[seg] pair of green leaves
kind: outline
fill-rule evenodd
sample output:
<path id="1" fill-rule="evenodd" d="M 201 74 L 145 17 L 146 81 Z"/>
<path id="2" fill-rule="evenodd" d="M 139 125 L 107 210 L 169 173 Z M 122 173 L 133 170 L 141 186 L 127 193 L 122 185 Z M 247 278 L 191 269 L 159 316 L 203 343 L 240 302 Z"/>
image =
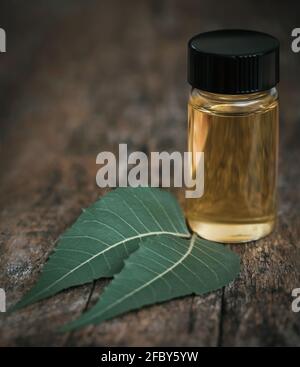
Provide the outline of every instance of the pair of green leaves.
<path id="1" fill-rule="evenodd" d="M 190 294 L 202 294 L 222 287 L 235 278 L 239 271 L 239 257 L 222 245 L 201 239 L 195 235 L 191 235 L 186 226 L 183 214 L 175 198 L 168 192 L 150 188 L 118 188 L 96 202 L 82 213 L 72 227 L 63 234 L 54 252 L 46 263 L 39 281 L 13 309 L 17 309 L 50 296 L 66 288 L 90 282 L 96 279 L 115 276 L 112 282 L 106 287 L 97 304 L 77 320 L 63 328 L 68 331 L 90 323 L 98 323 L 139 307 Z"/>

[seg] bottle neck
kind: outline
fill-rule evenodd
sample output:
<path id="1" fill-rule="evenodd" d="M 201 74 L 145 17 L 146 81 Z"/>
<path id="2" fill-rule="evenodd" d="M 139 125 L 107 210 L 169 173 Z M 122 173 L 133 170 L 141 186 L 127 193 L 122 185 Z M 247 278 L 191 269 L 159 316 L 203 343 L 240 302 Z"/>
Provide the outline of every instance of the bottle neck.
<path id="1" fill-rule="evenodd" d="M 260 99 L 264 99 L 270 97 L 277 99 L 278 97 L 278 92 L 276 87 L 274 87 L 269 90 L 251 93 L 237 94 L 224 94 L 214 93 L 194 88 L 191 89 L 191 96 L 194 96 L 201 95 L 202 98 L 206 98 L 206 99 L 226 102 L 228 103 L 233 102 L 235 103 L 239 101 L 243 102 L 244 101 L 256 101 Z"/>
<path id="2" fill-rule="evenodd" d="M 277 104 L 278 94 L 276 87 L 269 90 L 253 93 L 232 95 L 212 93 L 194 88 L 191 91 L 189 102 L 195 108 L 200 108 L 209 112 L 215 113 L 238 114 L 248 114 L 266 110 Z"/>

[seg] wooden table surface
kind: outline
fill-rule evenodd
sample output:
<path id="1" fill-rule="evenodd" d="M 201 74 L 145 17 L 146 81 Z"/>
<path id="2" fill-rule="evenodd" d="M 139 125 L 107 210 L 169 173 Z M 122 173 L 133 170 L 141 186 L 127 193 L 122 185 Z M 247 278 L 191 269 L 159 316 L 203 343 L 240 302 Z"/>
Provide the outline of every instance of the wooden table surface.
<path id="1" fill-rule="evenodd" d="M 127 143 L 130 150 L 157 151 L 186 149 L 186 102 L 189 88 L 186 81 L 186 41 L 194 33 L 216 28 L 233 27 L 253 28 L 274 34 L 282 41 L 280 94 L 281 98 L 281 129 L 279 190 L 280 202 L 277 230 L 270 236 L 258 242 L 232 246 L 242 257 L 242 270 L 239 278 L 226 288 L 205 296 L 193 296 L 146 308 L 95 326 L 89 326 L 73 333 L 59 334 L 56 329 L 63 323 L 75 318 L 94 303 L 108 281 L 102 281 L 68 290 L 16 313 L 0 315 L 0 346 L 93 346 L 100 345 L 137 346 L 248 346 L 300 345 L 300 315 L 291 311 L 292 289 L 300 287 L 300 193 L 299 189 L 300 125 L 300 54 L 290 52 L 291 30 L 297 26 L 298 11 L 287 2 L 255 1 L 174 1 L 153 1 L 131 0 L 127 2 L 112 0 L 98 1 L 31 1 L 21 2 L 4 0 L 0 6 L 0 26 L 7 30 L 7 54 L 0 54 L 0 140 L 1 144 L 0 165 L 0 288 L 6 289 L 8 306 L 14 304 L 35 283 L 48 256 L 51 252 L 59 235 L 74 222 L 81 211 L 105 192 L 95 185 L 96 154 L 105 150 L 116 151 L 120 142 Z"/>

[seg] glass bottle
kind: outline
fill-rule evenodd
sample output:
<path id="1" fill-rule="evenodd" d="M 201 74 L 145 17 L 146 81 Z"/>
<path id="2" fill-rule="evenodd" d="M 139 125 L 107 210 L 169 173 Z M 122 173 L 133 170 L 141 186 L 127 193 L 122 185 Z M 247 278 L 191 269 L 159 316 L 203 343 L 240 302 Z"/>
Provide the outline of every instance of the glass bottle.
<path id="1" fill-rule="evenodd" d="M 226 30 L 205 33 L 193 37 L 189 43 L 189 81 L 192 86 L 188 109 L 188 151 L 192 152 L 191 173 L 196 171 L 196 152 L 204 152 L 204 194 L 198 198 L 186 199 L 186 214 L 190 228 L 204 238 L 224 243 L 245 242 L 258 239 L 270 233 L 275 226 L 277 201 L 276 194 L 278 148 L 278 93 L 276 87 L 279 80 L 279 43 L 275 38 L 263 33 L 238 30 Z"/>

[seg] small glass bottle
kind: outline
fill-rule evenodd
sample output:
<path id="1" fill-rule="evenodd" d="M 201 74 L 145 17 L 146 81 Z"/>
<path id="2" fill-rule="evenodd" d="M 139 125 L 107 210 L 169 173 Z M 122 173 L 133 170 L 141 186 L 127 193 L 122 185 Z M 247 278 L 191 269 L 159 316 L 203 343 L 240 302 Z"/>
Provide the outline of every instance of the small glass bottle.
<path id="1" fill-rule="evenodd" d="M 204 33 L 194 37 L 189 41 L 188 80 L 192 87 L 188 110 L 188 149 L 192 154 L 192 175 L 196 169 L 196 152 L 204 152 L 204 194 L 199 198 L 186 199 L 186 214 L 190 228 L 204 238 L 223 243 L 246 242 L 258 239 L 270 233 L 274 227 L 276 216 L 276 192 L 278 149 L 278 95 L 276 86 L 279 81 L 279 41 L 273 37 L 260 32 L 237 30 L 223 30 Z"/>

